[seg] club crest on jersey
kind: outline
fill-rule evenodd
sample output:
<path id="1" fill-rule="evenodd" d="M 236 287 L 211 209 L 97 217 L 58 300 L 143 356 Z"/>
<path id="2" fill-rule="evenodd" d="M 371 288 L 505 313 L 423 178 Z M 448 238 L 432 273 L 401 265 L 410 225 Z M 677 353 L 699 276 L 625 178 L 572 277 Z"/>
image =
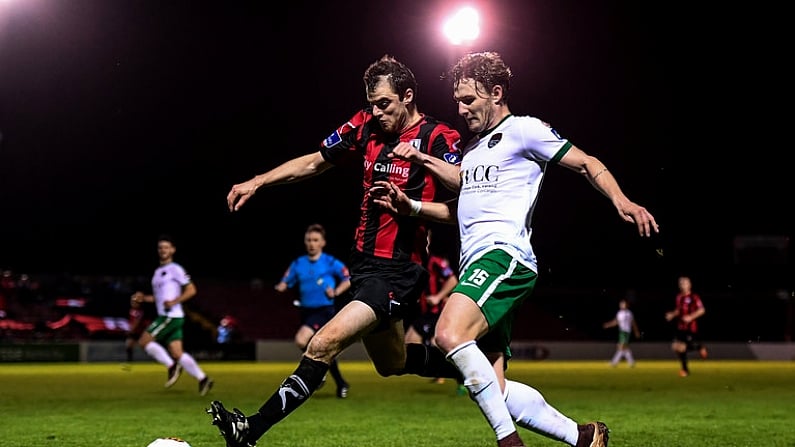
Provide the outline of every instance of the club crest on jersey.
<path id="1" fill-rule="evenodd" d="M 413 139 L 408 143 L 417 150 L 420 150 L 421 144 L 421 139 Z"/>
<path id="2" fill-rule="evenodd" d="M 333 133 L 329 136 L 323 141 L 323 146 L 328 148 L 332 147 L 341 142 L 341 137 L 356 127 L 350 122 L 347 122 L 339 128 Z"/>
<path id="3" fill-rule="evenodd" d="M 490 138 L 487 144 L 488 148 L 492 148 L 498 144 L 501 141 L 502 137 L 502 133 L 497 133 Z"/>

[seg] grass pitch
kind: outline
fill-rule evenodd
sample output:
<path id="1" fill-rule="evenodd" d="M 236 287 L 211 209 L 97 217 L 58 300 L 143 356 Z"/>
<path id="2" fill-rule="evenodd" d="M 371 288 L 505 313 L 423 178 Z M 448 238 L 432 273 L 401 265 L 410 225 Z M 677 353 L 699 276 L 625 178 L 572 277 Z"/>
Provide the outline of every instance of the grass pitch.
<path id="1" fill-rule="evenodd" d="M 795 447 L 795 362 L 767 362 L 691 361 L 691 377 L 680 378 L 676 361 L 640 361 L 635 368 L 610 368 L 606 362 L 535 362 L 514 360 L 510 362 L 509 377 L 536 387 L 554 407 L 578 421 L 603 420 L 611 427 L 610 446 L 659 447 Z M 237 407 L 247 414 L 254 412 L 296 366 L 297 362 L 202 362 L 202 366 L 217 382 L 207 397 L 199 396 L 197 382 L 185 373 L 173 388 L 165 389 L 166 369 L 153 362 L 136 362 L 127 370 L 117 363 L 92 363 L 0 364 L 0 447 L 118 447 L 144 447 L 157 437 L 177 436 L 186 440 L 194 447 L 224 447 L 224 443 L 205 411 L 211 400 L 221 400 L 228 408 Z M 337 400 L 332 379 L 304 405 L 273 428 L 258 443 L 264 447 L 494 447 L 496 443 L 491 430 L 473 401 L 455 394 L 455 381 L 439 384 L 414 376 L 380 378 L 368 362 L 341 361 L 340 368 L 351 386 L 349 398 Z M 528 446 L 565 446 L 520 428 L 520 433 Z"/>

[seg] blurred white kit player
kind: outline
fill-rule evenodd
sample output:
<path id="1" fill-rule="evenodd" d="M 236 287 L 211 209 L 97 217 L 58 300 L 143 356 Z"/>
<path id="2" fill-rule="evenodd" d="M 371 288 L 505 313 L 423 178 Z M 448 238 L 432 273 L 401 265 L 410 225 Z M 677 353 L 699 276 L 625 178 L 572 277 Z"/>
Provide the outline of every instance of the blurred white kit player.
<path id="1" fill-rule="evenodd" d="M 169 387 L 175 384 L 183 369 L 199 381 L 199 394 L 204 395 L 213 387 L 213 381 L 205 373 L 190 354 L 183 351 L 183 327 L 185 314 L 181 304 L 197 295 L 197 289 L 190 276 L 182 266 L 172 260 L 177 248 L 168 236 L 160 236 L 157 247 L 160 264 L 154 273 L 151 282 L 153 294 L 149 295 L 137 291 L 132 297 L 133 302 L 154 302 L 158 315 L 141 336 L 139 343 L 148 355 L 168 368 L 168 378 L 164 386 Z"/>
<path id="2" fill-rule="evenodd" d="M 634 317 L 633 313 L 629 308 L 628 302 L 625 298 L 619 301 L 619 308 L 614 319 L 604 323 L 603 328 L 618 327 L 618 339 L 615 352 L 610 362 L 611 366 L 616 367 L 623 357 L 631 368 L 635 365 L 635 360 L 629 345 L 633 333 L 636 338 L 640 338 L 640 332 Z"/>

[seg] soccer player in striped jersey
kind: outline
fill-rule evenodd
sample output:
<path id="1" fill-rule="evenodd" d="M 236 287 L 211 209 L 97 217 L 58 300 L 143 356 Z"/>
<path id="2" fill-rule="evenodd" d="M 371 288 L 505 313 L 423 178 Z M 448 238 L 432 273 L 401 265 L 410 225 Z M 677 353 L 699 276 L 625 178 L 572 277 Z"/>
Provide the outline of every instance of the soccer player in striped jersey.
<path id="1" fill-rule="evenodd" d="M 371 189 L 376 181 L 386 180 L 398 185 L 415 200 L 437 200 L 453 196 L 448 185 L 444 185 L 426 169 L 411 162 L 390 157 L 392 151 L 402 147 L 424 154 L 443 163 L 454 165 L 460 160 L 459 133 L 449 125 L 420 112 L 417 103 L 417 82 L 411 70 L 393 57 L 386 55 L 367 67 L 363 77 L 368 106 L 357 112 L 321 142 L 319 150 L 293 159 L 231 188 L 226 200 L 230 211 L 237 211 L 261 188 L 289 183 L 316 176 L 335 166 L 356 160 L 362 167 L 362 186 L 361 211 L 348 264 L 351 275 L 350 301 L 312 337 L 297 368 L 264 403 L 257 411 L 247 416 L 239 411 L 230 412 L 218 401 L 213 401 L 207 411 L 230 447 L 253 446 L 269 429 L 295 410 L 318 389 L 332 362 L 344 349 L 361 340 L 377 372 L 383 376 L 412 373 L 428 377 L 458 377 L 457 370 L 445 360 L 438 349 L 419 344 L 404 344 L 404 319 L 419 298 L 429 278 L 425 267 L 427 230 L 425 221 L 395 215 L 373 203 Z M 438 355 L 428 356 L 428 349 L 433 349 Z M 434 359 L 437 363 L 429 366 L 428 358 Z"/>
<path id="2" fill-rule="evenodd" d="M 697 319 L 704 315 L 705 308 L 699 294 L 692 291 L 692 279 L 687 276 L 681 276 L 677 279 L 679 291 L 675 299 L 675 308 L 665 314 L 666 321 L 675 321 L 676 326 L 671 348 L 680 361 L 681 367 L 679 374 L 682 378 L 690 375 L 688 360 L 688 352 L 697 351 L 702 359 L 706 359 L 708 354 L 706 348 L 702 343 L 699 337 Z"/>

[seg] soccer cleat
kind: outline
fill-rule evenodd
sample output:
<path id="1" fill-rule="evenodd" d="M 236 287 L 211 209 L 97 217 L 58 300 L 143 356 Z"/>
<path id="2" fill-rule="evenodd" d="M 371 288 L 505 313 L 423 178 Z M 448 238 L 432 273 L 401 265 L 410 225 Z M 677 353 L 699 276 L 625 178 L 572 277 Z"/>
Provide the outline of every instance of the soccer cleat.
<path id="1" fill-rule="evenodd" d="M 689 372 L 684 370 L 680 370 L 679 372 L 679 376 L 682 377 L 687 377 L 689 376 Z"/>
<path id="2" fill-rule="evenodd" d="M 225 440 L 227 447 L 252 447 L 256 446 L 256 441 L 251 442 L 246 440 L 249 432 L 249 425 L 246 417 L 239 409 L 235 408 L 230 412 L 226 410 L 220 401 L 212 401 L 210 407 L 206 412 L 212 415 L 212 424 L 216 426 Z"/>
<path id="3" fill-rule="evenodd" d="M 349 385 L 346 383 L 342 384 L 344 385 L 338 387 L 336 393 L 337 397 L 342 399 L 347 398 L 349 390 Z"/>
<path id="4" fill-rule="evenodd" d="M 586 424 L 578 424 L 578 430 L 579 434 L 576 446 L 574 447 L 607 447 L 609 430 L 604 422 L 591 422 Z"/>
<path id="5" fill-rule="evenodd" d="M 183 368 L 180 364 L 175 362 L 172 366 L 168 368 L 168 378 L 164 386 L 168 388 L 172 386 L 176 383 L 180 376 Z"/>
<path id="6" fill-rule="evenodd" d="M 504 438 L 497 441 L 497 447 L 525 447 L 525 445 L 521 439 L 516 431 L 515 431 Z"/>
<path id="7" fill-rule="evenodd" d="M 199 381 L 199 393 L 201 396 L 205 396 L 210 390 L 213 386 L 214 385 L 214 381 L 208 376 L 206 376 L 203 380 Z"/>
<path id="8" fill-rule="evenodd" d="M 699 350 L 699 354 L 701 359 L 707 359 L 708 355 L 707 348 L 705 347 L 701 347 Z"/>

